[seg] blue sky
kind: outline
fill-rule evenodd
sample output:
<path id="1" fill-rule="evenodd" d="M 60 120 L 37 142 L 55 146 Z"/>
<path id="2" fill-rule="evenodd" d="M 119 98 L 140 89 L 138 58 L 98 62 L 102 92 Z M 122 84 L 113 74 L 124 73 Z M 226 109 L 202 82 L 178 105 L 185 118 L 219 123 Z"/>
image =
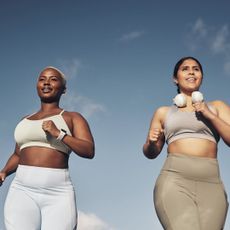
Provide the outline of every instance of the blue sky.
<path id="1" fill-rule="evenodd" d="M 189 2 L 182 1 L 118 0 L 65 0 L 42 0 L 38 1 L 28 0 L 0 0 L 0 21 L 1 89 L 0 93 L 1 103 L 0 128 L 1 132 L 0 145 L 0 167 L 2 168 L 15 147 L 13 134 L 15 126 L 21 117 L 39 109 L 39 100 L 36 93 L 36 81 L 39 71 L 47 65 L 52 65 L 61 69 L 67 76 L 67 93 L 62 97 L 61 106 L 67 110 L 79 111 L 87 118 L 96 142 L 96 157 L 92 160 L 82 159 L 72 153 L 70 160 L 70 172 L 76 189 L 79 214 L 79 230 L 162 230 L 153 208 L 152 195 L 154 184 L 166 156 L 166 145 L 159 157 L 154 160 L 148 160 L 142 153 L 142 146 L 145 140 L 153 112 L 159 106 L 172 104 L 172 98 L 177 94 L 171 78 L 174 65 L 180 57 L 191 55 L 199 59 L 203 65 L 205 75 L 201 89 L 206 100 L 220 99 L 230 104 L 229 90 L 230 80 L 230 28 L 229 1 L 200 1 L 196 0 Z M 230 161 L 230 149 L 221 141 L 219 145 L 219 160 L 222 178 L 225 184 L 226 190 L 230 195 L 230 181 L 228 177 Z M 3 207 L 6 194 L 13 176 L 10 176 L 0 189 L 0 230 L 4 230 L 3 221 Z M 230 213 L 227 218 L 226 229 L 230 229 Z"/>

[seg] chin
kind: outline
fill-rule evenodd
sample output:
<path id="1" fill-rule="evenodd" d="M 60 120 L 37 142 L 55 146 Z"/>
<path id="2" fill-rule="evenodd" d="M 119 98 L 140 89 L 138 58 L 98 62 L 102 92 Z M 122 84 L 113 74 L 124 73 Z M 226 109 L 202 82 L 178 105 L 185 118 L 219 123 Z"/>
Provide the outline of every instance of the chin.
<path id="1" fill-rule="evenodd" d="M 41 97 L 40 100 L 41 98 L 41 102 L 46 103 L 52 103 L 58 101 L 57 99 L 51 98 L 50 97 L 48 98 Z"/>

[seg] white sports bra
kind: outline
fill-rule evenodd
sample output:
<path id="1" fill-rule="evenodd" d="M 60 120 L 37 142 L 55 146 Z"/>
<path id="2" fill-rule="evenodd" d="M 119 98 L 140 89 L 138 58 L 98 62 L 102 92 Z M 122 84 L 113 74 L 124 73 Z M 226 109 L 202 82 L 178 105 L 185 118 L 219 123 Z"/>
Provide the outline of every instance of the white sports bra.
<path id="1" fill-rule="evenodd" d="M 33 120 L 28 119 L 31 115 L 21 120 L 16 127 L 15 130 L 14 134 L 15 140 L 21 150 L 27 147 L 37 146 L 38 147 L 45 147 L 57 150 L 70 155 L 71 149 L 61 141 L 59 141 L 55 138 L 50 135 L 49 135 L 42 129 L 42 125 L 43 121 L 48 120 L 52 120 L 55 124 L 58 129 L 62 129 L 66 130 L 67 134 L 71 136 L 73 136 L 72 135 L 62 115 L 64 111 L 63 109 L 59 114 L 44 118 L 45 119 Z"/>

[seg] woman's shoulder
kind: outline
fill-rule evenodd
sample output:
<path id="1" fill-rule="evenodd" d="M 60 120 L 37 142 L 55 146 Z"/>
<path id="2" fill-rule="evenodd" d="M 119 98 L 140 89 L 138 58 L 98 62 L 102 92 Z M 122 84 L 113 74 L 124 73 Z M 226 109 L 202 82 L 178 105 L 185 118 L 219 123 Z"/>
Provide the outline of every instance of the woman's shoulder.
<path id="1" fill-rule="evenodd" d="M 213 107 L 214 107 L 215 110 L 220 111 L 226 110 L 230 110 L 230 108 L 229 104 L 228 104 L 225 102 L 221 100 L 215 100 L 208 103 Z"/>
<path id="2" fill-rule="evenodd" d="M 20 121 L 25 120 L 23 119 L 29 118 L 35 115 L 37 112 L 33 112 L 35 113 L 27 114 L 25 115 L 20 118 Z"/>
<path id="3" fill-rule="evenodd" d="M 76 120 L 81 121 L 86 120 L 82 114 L 78 112 L 74 111 L 64 111 L 63 116 L 64 116 L 72 120 Z"/>
<path id="4" fill-rule="evenodd" d="M 207 103 L 213 107 L 218 110 L 219 109 L 229 109 L 229 104 L 228 104 L 225 102 L 221 100 L 213 100 L 215 101 L 211 101 Z"/>
<path id="5" fill-rule="evenodd" d="M 158 108 L 155 110 L 154 117 L 153 115 L 154 120 L 156 119 L 161 121 L 163 124 L 166 118 L 168 113 L 172 107 L 170 106 L 162 106 Z"/>
<path id="6" fill-rule="evenodd" d="M 209 103 L 214 106 L 216 107 L 221 106 L 229 106 L 227 103 L 221 100 L 213 100 L 215 101 L 210 101 Z"/>
<path id="7" fill-rule="evenodd" d="M 167 114 L 168 112 L 172 107 L 173 106 L 160 106 L 162 107 L 158 107 L 155 112 L 155 113 L 163 116 Z"/>

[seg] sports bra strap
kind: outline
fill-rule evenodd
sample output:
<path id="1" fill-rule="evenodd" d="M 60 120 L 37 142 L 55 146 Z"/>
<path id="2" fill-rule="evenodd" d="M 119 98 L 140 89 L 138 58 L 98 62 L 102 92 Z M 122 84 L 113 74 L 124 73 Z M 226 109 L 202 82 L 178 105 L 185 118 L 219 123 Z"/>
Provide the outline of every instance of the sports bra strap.
<path id="1" fill-rule="evenodd" d="M 58 114 L 62 115 L 63 114 L 65 110 L 64 109 Z"/>
<path id="2" fill-rule="evenodd" d="M 28 118 L 32 116 L 38 112 L 34 112 L 34 113 L 28 115 L 23 118 Z M 62 115 L 65 111 L 64 109 L 62 110 L 61 111 L 58 115 Z"/>
<path id="3" fill-rule="evenodd" d="M 26 119 L 34 115 L 35 114 L 37 113 L 35 112 L 31 114 L 25 116 L 24 118 L 26 118 Z"/>

